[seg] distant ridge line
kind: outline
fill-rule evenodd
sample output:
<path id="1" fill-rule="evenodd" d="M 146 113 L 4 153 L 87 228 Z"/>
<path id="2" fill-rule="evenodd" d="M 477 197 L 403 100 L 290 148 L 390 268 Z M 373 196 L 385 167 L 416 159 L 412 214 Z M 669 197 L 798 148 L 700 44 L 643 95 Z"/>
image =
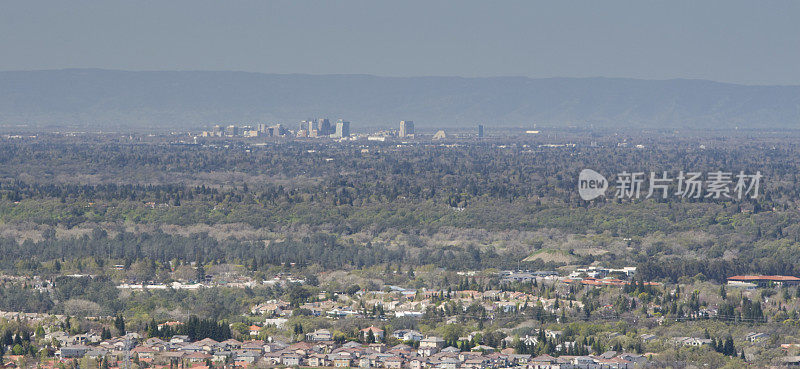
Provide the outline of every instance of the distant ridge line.
<path id="1" fill-rule="evenodd" d="M 28 71 L 0 71 L 0 126 L 8 127 L 23 124 L 39 127 L 57 127 L 68 126 L 103 129 L 195 129 L 217 123 L 248 123 L 267 122 L 282 123 L 293 129 L 301 119 L 324 116 L 349 119 L 355 131 L 361 126 L 395 126 L 403 119 L 414 120 L 420 129 L 471 127 L 480 123 L 488 127 L 523 127 L 537 124 L 541 127 L 656 128 L 724 129 L 728 128 L 789 129 L 800 127 L 800 86 L 746 85 L 691 79 L 650 80 L 600 77 L 581 78 L 567 77 L 536 78 L 522 77 L 384 77 L 362 74 L 268 74 L 253 72 L 200 71 L 126 71 L 102 69 L 63 69 Z"/>

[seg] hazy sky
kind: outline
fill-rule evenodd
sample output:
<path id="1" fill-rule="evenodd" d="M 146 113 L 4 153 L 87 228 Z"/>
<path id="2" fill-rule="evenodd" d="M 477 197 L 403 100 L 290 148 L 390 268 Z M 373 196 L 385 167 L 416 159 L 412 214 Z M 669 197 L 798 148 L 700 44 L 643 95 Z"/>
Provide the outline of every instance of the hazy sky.
<path id="1" fill-rule="evenodd" d="M 274 73 L 359 73 L 389 76 L 419 76 L 423 75 L 569 77 L 603 76 L 656 79 L 695 78 L 750 84 L 800 84 L 800 1 L 646 1 L 498 1 L 376 1 L 203 1 L 199 0 L 119 1 L 70 1 L 0 0 L 0 70 L 21 70 L 93 67 L 132 70 L 232 70 Z"/>

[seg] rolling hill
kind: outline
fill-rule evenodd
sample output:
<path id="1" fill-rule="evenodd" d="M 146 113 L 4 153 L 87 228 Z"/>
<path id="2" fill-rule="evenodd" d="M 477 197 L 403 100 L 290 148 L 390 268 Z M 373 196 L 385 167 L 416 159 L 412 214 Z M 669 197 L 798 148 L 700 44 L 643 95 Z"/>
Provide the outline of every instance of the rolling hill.
<path id="1" fill-rule="evenodd" d="M 402 119 L 414 119 L 419 129 L 465 126 L 483 123 L 490 127 L 570 126 L 656 128 L 800 128 L 800 86 L 747 86 L 699 80 L 645 80 L 602 78 L 558 78 L 536 79 L 521 77 L 473 78 L 447 77 L 382 77 L 366 75 L 285 75 L 236 72 L 185 72 L 169 71 L 137 72 L 90 69 L 58 70 L 0 72 L 0 127 L 77 128 L 115 130 L 203 128 L 215 123 L 280 122 L 294 128 L 297 121 L 307 118 L 325 116 L 335 119 L 343 117 L 353 122 L 353 128 L 395 125 Z"/>

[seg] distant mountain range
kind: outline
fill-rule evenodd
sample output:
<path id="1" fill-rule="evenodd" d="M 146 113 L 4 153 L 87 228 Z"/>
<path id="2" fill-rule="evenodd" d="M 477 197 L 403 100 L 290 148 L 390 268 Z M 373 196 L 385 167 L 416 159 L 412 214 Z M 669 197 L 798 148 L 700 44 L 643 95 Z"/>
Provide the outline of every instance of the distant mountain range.
<path id="1" fill-rule="evenodd" d="M 419 129 L 449 128 L 483 123 L 488 127 L 574 126 L 656 128 L 800 128 L 800 86 L 747 86 L 699 80 L 646 80 L 607 78 L 556 78 L 534 79 L 521 77 L 471 78 L 449 77 L 420 77 L 404 78 L 363 75 L 287 75 L 234 72 L 136 72 L 89 69 L 0 72 L 0 127 L 6 128 L 24 125 L 31 127 L 117 130 L 142 129 L 198 129 L 218 123 L 283 123 L 294 129 L 299 120 L 315 117 L 346 118 L 355 132 L 359 127 L 396 126 L 400 120 L 414 120 Z"/>

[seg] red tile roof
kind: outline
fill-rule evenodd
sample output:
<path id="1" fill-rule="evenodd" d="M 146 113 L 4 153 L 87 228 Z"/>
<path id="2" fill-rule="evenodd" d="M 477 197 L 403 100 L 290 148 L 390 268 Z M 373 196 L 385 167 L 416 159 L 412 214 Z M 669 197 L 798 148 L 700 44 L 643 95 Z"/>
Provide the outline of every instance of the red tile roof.
<path id="1" fill-rule="evenodd" d="M 755 275 L 747 275 L 743 276 L 733 276 L 728 278 L 728 280 L 739 281 L 763 281 L 784 282 L 791 281 L 796 282 L 800 282 L 800 278 L 792 276 L 777 276 Z"/>

